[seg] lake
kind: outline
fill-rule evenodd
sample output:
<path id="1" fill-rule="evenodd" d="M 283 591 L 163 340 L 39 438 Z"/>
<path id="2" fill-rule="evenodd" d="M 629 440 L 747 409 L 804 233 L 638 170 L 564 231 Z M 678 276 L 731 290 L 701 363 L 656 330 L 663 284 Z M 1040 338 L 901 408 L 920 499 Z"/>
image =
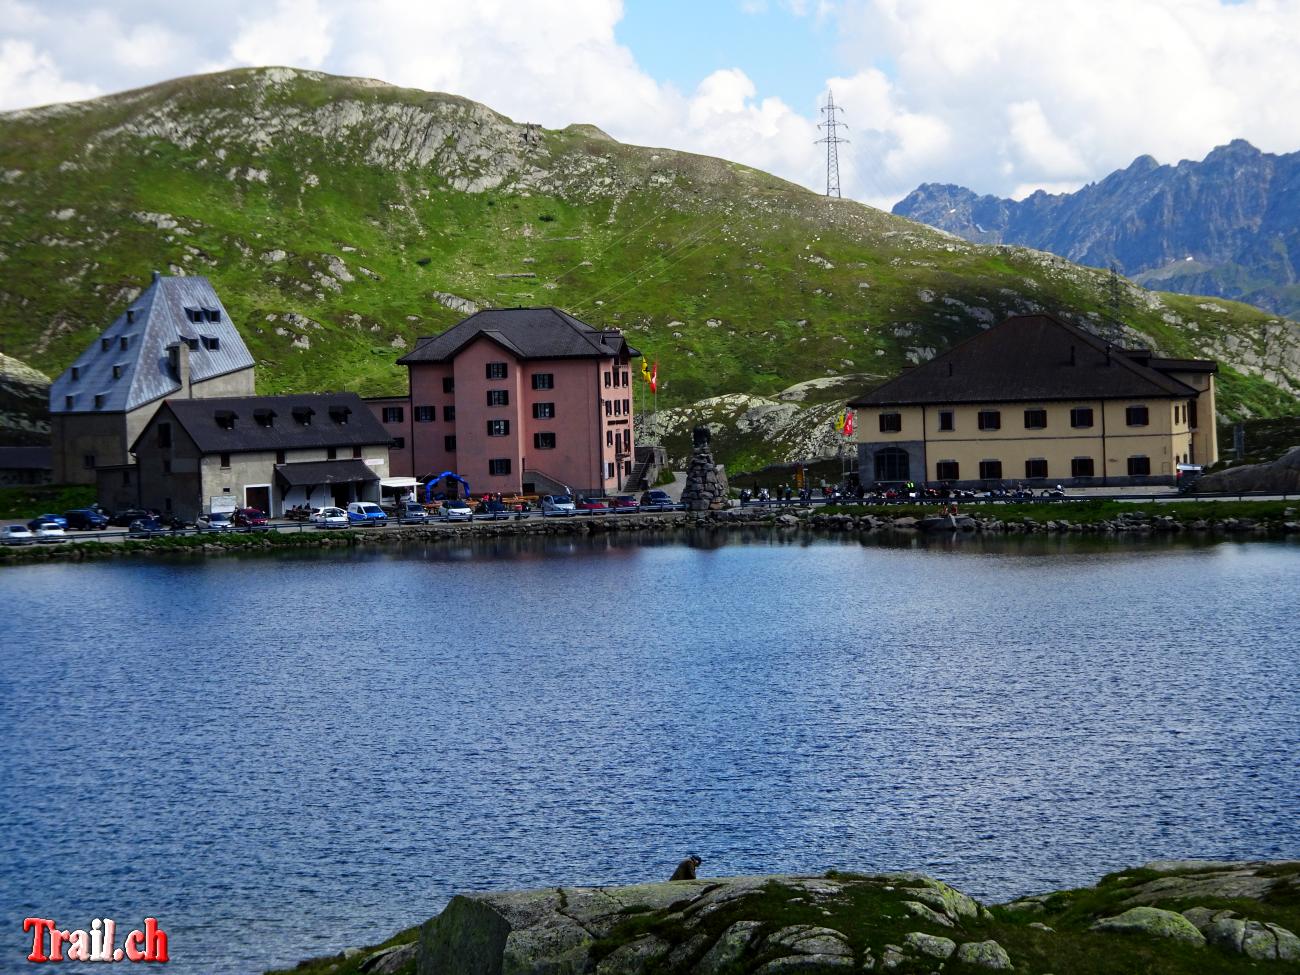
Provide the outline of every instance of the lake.
<path id="1" fill-rule="evenodd" d="M 668 543 L 608 539 L 512 539 L 373 552 L 37 565 L 1 570 L 2 636 L 0 906 L 10 930 L 0 970 L 25 969 L 21 918 L 39 914 L 72 929 L 112 916 L 122 931 L 154 915 L 169 935 L 173 972 L 246 973 L 377 940 L 434 914 L 456 890 L 663 880 L 688 852 L 703 856 L 702 874 L 919 868 L 991 900 L 1094 881 L 1105 871 L 1164 857 L 1278 858 L 1300 856 L 1300 725 L 1300 543 L 1043 538 L 882 541 L 783 539 L 757 531 Z"/>

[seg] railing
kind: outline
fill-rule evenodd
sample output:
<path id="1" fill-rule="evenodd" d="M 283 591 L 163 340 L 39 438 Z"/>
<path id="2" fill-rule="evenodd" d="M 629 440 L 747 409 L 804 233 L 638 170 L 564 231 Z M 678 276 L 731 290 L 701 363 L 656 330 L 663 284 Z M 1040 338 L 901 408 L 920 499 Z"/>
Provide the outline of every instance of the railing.
<path id="1" fill-rule="evenodd" d="M 919 505 L 941 505 L 956 504 L 962 506 L 989 504 L 1043 504 L 1048 505 L 1097 501 L 1175 503 L 1232 500 L 1272 500 L 1287 501 L 1300 496 L 1288 493 L 1270 492 L 1238 492 L 1233 493 L 1195 494 L 1099 495 L 1052 497 L 976 496 L 972 498 L 938 497 L 931 496 L 886 498 L 878 496 L 830 498 L 822 497 L 799 498 L 798 494 L 789 499 L 772 498 L 767 500 L 749 499 L 742 502 L 742 506 L 773 507 L 786 507 L 824 505 L 870 506 Z"/>

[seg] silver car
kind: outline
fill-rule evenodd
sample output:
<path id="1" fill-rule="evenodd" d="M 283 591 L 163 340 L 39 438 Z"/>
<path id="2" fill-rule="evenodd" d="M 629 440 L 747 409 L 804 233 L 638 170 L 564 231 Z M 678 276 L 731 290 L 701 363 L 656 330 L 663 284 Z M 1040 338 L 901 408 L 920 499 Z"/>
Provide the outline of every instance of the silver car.
<path id="1" fill-rule="evenodd" d="M 468 522 L 473 520 L 473 511 L 465 501 L 457 499 L 444 502 L 441 516 L 443 521 L 464 521 Z"/>
<path id="2" fill-rule="evenodd" d="M 0 529 L 0 542 L 6 545 L 22 545 L 35 543 L 36 538 L 32 531 L 24 525 L 7 525 Z"/>

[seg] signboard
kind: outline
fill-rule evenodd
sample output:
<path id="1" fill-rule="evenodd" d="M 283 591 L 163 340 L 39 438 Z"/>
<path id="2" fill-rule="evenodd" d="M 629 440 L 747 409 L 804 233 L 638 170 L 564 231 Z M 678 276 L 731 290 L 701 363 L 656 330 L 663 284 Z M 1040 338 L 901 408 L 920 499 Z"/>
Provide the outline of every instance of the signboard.
<path id="1" fill-rule="evenodd" d="M 233 513 L 238 506 L 236 498 L 233 493 L 214 496 L 210 497 L 209 513 L 216 513 L 221 512 L 228 513 Z"/>

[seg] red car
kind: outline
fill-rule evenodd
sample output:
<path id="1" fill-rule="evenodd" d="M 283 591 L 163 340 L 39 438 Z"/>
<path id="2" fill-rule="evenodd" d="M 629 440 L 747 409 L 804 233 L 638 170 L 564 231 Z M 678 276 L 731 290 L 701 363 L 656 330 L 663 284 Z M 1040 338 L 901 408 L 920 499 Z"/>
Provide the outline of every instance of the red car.
<path id="1" fill-rule="evenodd" d="M 612 508 L 616 511 L 635 511 L 639 510 L 640 505 L 636 496 L 632 495 L 615 496 L 612 501 Z"/>
<path id="2" fill-rule="evenodd" d="M 604 500 L 595 498 L 585 498 L 580 500 L 576 506 L 578 510 L 591 511 L 599 511 L 608 510 L 608 505 Z"/>
<path id="3" fill-rule="evenodd" d="M 270 525 L 266 514 L 259 509 L 253 508 L 242 508 L 236 510 L 232 516 L 232 521 L 237 528 L 262 530 L 269 529 Z"/>

